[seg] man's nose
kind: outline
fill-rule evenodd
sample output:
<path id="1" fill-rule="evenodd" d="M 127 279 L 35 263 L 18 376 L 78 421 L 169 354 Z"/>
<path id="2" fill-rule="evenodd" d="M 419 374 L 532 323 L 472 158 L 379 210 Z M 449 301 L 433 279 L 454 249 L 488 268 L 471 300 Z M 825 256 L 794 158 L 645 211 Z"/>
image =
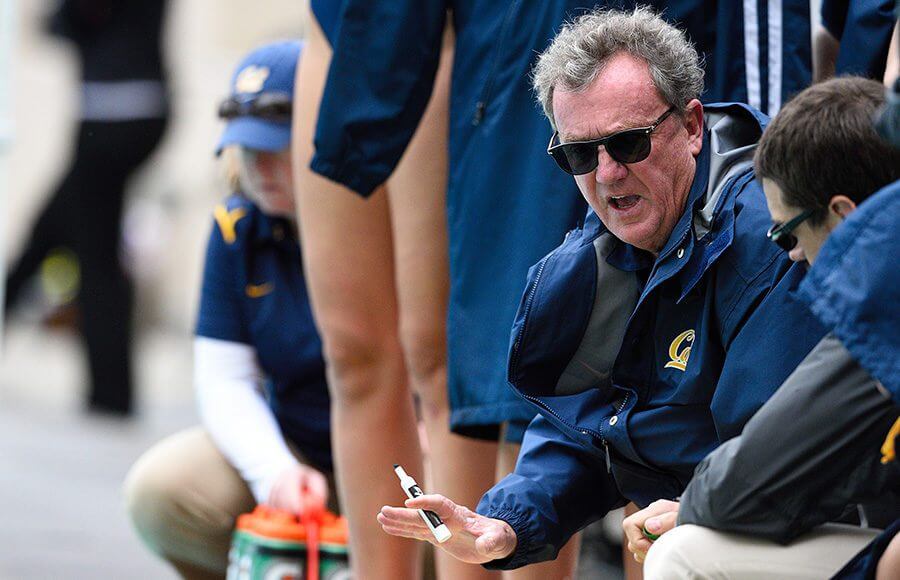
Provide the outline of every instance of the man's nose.
<path id="1" fill-rule="evenodd" d="M 620 163 L 612 158 L 606 151 L 605 147 L 598 147 L 598 166 L 596 170 L 596 179 L 598 183 L 606 185 L 613 183 L 622 179 L 626 176 L 628 171 L 624 164 Z"/>

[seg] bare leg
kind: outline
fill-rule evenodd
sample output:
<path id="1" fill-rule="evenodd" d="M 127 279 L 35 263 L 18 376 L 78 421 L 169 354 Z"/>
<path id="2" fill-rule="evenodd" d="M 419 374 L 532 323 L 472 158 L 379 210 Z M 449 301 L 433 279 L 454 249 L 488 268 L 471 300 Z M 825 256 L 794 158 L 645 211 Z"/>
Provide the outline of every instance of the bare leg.
<path id="1" fill-rule="evenodd" d="M 451 434 L 449 430 L 449 410 L 447 390 L 446 335 L 447 298 L 449 289 L 445 197 L 447 170 L 447 134 L 449 82 L 452 65 L 452 35 L 447 33 L 440 66 L 431 101 L 410 146 L 387 185 L 394 236 L 395 265 L 400 316 L 400 334 L 411 388 L 420 396 L 422 415 L 430 447 L 432 491 L 442 493 L 465 505 L 474 506 L 493 481 L 498 445 Z M 498 573 L 490 572 L 479 566 L 459 562 L 441 551 L 437 551 L 438 577 L 447 580 L 474 580 L 499 577 Z"/>
<path id="2" fill-rule="evenodd" d="M 876 571 L 876 580 L 887 580 L 900 577 L 900 534 L 897 534 L 891 541 L 879 561 Z"/>
<path id="3" fill-rule="evenodd" d="M 313 153 L 312 140 L 318 108 L 330 58 L 330 47 L 315 22 L 298 69 L 293 134 L 295 180 L 304 264 L 312 305 L 323 340 L 332 402 L 332 437 L 339 491 L 344 512 L 348 516 L 354 577 L 360 580 L 370 578 L 417 579 L 419 548 L 413 542 L 383 534 L 374 516 L 383 504 L 399 504 L 404 497 L 390 465 L 401 462 L 412 473 L 421 473 L 422 464 L 411 395 L 406 383 L 406 373 L 397 330 L 398 317 L 394 281 L 392 239 L 387 197 L 383 189 L 365 201 L 346 189 L 312 173 L 307 167 Z"/>
<path id="4" fill-rule="evenodd" d="M 516 570 L 504 572 L 503 577 L 508 580 L 521 580 L 574 579 L 577 571 L 578 555 L 580 547 L 580 533 L 573 536 L 560 552 L 555 560 L 529 566 Z M 500 450 L 498 456 L 497 480 L 514 471 L 516 462 L 521 446 L 504 441 L 505 435 L 505 428 L 501 434 Z"/>

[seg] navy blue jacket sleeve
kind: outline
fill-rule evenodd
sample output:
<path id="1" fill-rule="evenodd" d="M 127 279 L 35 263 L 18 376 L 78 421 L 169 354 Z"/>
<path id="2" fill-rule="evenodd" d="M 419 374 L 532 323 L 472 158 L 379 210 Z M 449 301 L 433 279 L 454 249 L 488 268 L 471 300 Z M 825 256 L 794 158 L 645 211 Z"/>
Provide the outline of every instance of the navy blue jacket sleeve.
<path id="1" fill-rule="evenodd" d="M 741 434 L 741 430 L 752 414 L 767 401 L 825 334 L 825 329 L 795 294 L 805 272 L 805 265 L 793 264 L 783 254 L 749 284 L 723 322 L 723 334 L 726 357 L 712 400 L 711 406 L 720 442 Z"/>
<path id="2" fill-rule="evenodd" d="M 591 455 L 580 445 L 566 437 L 543 416 L 538 415 L 527 429 L 515 471 L 498 483 L 483 496 L 476 510 L 480 514 L 505 521 L 513 528 L 517 537 L 517 548 L 511 556 L 485 564 L 488 569 L 511 569 L 555 558 L 570 537 L 589 523 L 602 517 L 610 510 L 624 503 L 603 461 Z"/>
<path id="3" fill-rule="evenodd" d="M 326 84 L 321 102 L 314 140 L 315 154 L 311 163 L 312 170 L 365 196 L 386 181 L 396 166 L 412 137 L 429 100 L 439 60 L 447 6 L 445 0 L 395 0 L 376 2 L 369 0 L 346 0 Z"/>
<path id="4" fill-rule="evenodd" d="M 880 80 L 884 74 L 891 36 L 896 22 L 894 11 L 895 0 L 823 0 L 821 7 L 822 25 L 841 43 L 835 71 L 836 76 L 847 75 L 859 75 Z"/>
<path id="5" fill-rule="evenodd" d="M 248 343 L 249 341 L 241 312 L 240 291 L 237 280 L 237 262 L 239 255 L 234 244 L 242 241 L 233 239 L 233 233 L 230 240 L 226 241 L 220 225 L 214 224 L 208 242 L 202 282 L 200 304 L 195 335 L 223 340 Z"/>

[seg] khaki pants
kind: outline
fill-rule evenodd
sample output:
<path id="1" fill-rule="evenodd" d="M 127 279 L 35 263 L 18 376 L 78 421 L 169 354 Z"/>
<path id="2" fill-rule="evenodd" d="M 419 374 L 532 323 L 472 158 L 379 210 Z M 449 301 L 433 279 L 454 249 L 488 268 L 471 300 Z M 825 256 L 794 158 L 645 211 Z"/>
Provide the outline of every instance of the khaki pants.
<path id="1" fill-rule="evenodd" d="M 762 539 L 721 532 L 694 525 L 681 525 L 663 535 L 648 552 L 644 567 L 644 580 L 697 579 L 723 580 L 784 579 L 828 579 L 879 534 L 876 530 L 833 524 L 822 526 L 784 546 Z"/>
<path id="2" fill-rule="evenodd" d="M 248 487 L 234 468 L 229 464 L 202 427 L 195 427 L 168 437 L 150 449 L 135 464 L 126 478 L 125 493 L 127 509 L 134 526 L 145 543 L 155 552 L 171 562 L 224 574 L 236 516 L 253 510 L 257 504 Z M 330 488 L 330 509 L 335 509 L 333 479 L 329 478 Z"/>

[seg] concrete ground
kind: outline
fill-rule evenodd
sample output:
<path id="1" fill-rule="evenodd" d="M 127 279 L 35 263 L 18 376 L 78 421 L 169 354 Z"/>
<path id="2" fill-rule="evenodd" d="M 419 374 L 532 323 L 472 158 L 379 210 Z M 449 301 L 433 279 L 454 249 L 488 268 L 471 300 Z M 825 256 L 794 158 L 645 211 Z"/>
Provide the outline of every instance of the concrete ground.
<path id="1" fill-rule="evenodd" d="M 82 363 L 77 343 L 71 333 L 44 331 L 33 325 L 13 324 L 7 329 L 0 371 L 0 495 L 3 511 L 0 528 L 0 580 L 141 578 L 163 580 L 177 577 L 144 548 L 126 520 L 120 485 L 132 462 L 156 440 L 197 422 L 190 389 L 189 339 L 178 334 L 155 331 L 139 339 L 139 384 L 141 391 L 141 413 L 133 422 L 84 414 L 81 405 Z"/>

